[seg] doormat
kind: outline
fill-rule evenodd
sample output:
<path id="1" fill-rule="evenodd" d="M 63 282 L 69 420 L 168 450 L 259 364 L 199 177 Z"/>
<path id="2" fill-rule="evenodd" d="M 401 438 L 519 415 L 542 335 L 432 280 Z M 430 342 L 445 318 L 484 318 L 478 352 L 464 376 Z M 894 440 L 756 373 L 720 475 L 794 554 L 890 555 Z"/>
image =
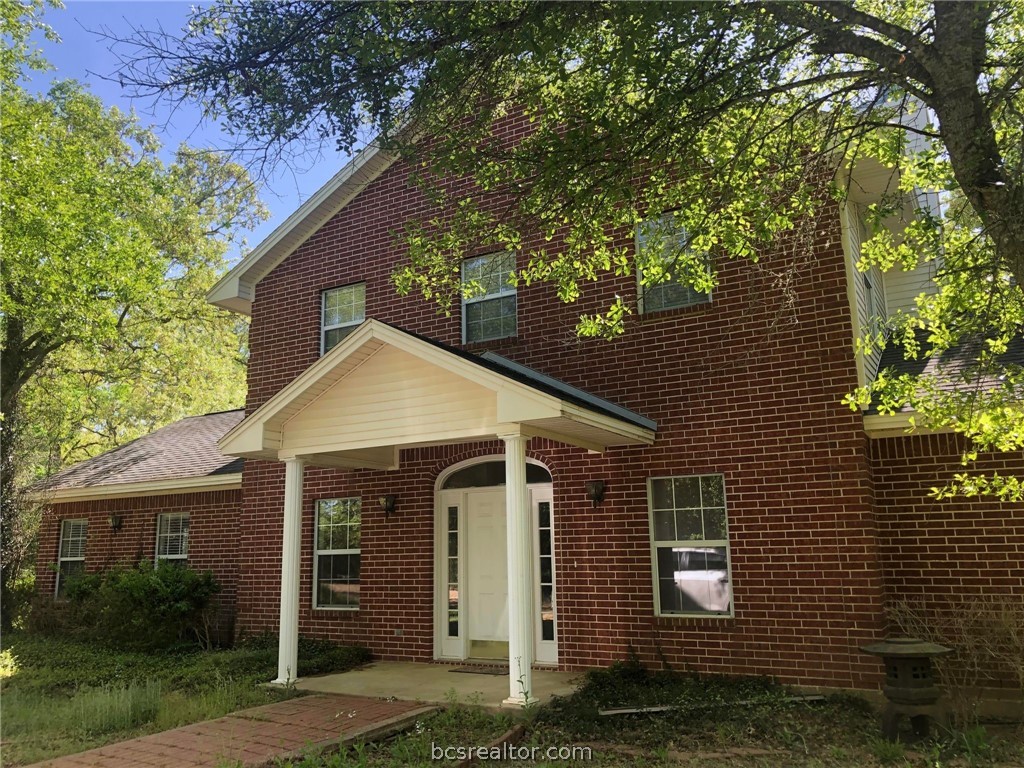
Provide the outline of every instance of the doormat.
<path id="1" fill-rule="evenodd" d="M 481 666 L 467 665 L 450 669 L 449 672 L 458 673 L 480 674 L 494 676 L 509 676 L 508 668 L 504 669 L 497 667 L 489 667 Z"/>

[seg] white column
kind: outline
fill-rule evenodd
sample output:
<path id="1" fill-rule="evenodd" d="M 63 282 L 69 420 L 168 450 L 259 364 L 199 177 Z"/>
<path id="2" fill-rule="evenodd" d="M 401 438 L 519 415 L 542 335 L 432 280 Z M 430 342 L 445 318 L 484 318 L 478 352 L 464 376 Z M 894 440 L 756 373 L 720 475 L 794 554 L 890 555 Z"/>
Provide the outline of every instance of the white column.
<path id="1" fill-rule="evenodd" d="M 533 627 L 533 543 L 531 519 L 526 481 L 526 468 L 525 449 L 528 438 L 520 433 L 499 435 L 505 444 L 508 585 L 510 693 L 504 704 L 522 706 L 537 699 L 532 695 Z"/>
<path id="2" fill-rule="evenodd" d="M 299 585 L 304 460 L 296 458 L 285 460 L 285 471 L 281 573 L 278 673 L 274 683 L 285 685 L 294 682 L 297 678 Z"/>

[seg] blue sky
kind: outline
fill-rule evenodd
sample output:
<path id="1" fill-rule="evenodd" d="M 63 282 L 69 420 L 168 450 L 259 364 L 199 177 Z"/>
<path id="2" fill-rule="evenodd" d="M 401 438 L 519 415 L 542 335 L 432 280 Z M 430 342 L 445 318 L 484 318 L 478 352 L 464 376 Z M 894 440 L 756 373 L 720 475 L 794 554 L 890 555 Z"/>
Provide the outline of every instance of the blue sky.
<path id="1" fill-rule="evenodd" d="M 32 76 L 29 88 L 43 91 L 54 79 L 74 79 L 86 84 L 107 105 L 135 111 L 143 124 L 152 127 L 165 147 L 172 151 L 183 141 L 198 147 L 226 148 L 232 143 L 216 124 L 203 123 L 198 105 L 188 104 L 175 106 L 146 99 L 132 100 L 116 81 L 117 57 L 101 34 L 104 29 L 115 37 L 126 36 L 132 28 L 180 30 L 194 3 L 176 0 L 119 2 L 107 0 L 69 0 L 63 9 L 47 9 L 43 18 L 62 38 L 58 45 L 40 39 L 40 47 L 55 69 Z M 328 149 L 322 157 L 295 161 L 289 165 L 279 164 L 265 181 L 261 196 L 272 215 L 268 221 L 247 235 L 248 248 L 254 247 L 347 162 L 347 158 Z"/>

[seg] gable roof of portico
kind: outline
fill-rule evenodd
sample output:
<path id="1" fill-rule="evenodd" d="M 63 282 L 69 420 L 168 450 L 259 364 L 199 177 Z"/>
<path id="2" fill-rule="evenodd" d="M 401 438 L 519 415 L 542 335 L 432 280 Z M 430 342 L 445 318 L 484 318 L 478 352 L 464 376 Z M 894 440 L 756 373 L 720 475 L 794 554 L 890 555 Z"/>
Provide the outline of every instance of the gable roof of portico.
<path id="1" fill-rule="evenodd" d="M 228 433 L 218 444 L 225 454 L 250 458 L 281 459 L 304 455 L 311 463 L 328 466 L 388 469 L 398 467 L 398 449 L 490 439 L 516 431 L 598 451 L 611 446 L 652 444 L 656 427 L 653 421 L 584 391 L 497 356 L 478 357 L 371 318 Z"/>

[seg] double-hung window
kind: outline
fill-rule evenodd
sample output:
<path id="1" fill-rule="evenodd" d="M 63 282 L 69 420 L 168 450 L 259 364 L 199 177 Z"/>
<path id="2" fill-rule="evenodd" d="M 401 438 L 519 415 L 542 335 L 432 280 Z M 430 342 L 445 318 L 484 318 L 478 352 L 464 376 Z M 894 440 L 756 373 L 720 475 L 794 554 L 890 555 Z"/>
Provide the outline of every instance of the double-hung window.
<path id="1" fill-rule="evenodd" d="M 322 295 L 322 312 L 321 335 L 322 354 L 326 354 L 365 320 L 365 283 L 357 283 L 324 291 Z"/>
<path id="2" fill-rule="evenodd" d="M 653 478 L 649 480 L 650 523 L 654 584 L 654 602 L 657 615 L 731 615 L 732 610 L 727 519 L 723 475 L 713 474 L 694 476 Z"/>
<path id="3" fill-rule="evenodd" d="M 465 343 L 486 341 L 515 336 L 517 331 L 517 303 L 516 288 L 511 279 L 515 271 L 515 254 L 511 252 L 499 252 L 466 259 L 462 263 L 463 309 L 463 339 Z"/>
<path id="4" fill-rule="evenodd" d="M 644 284 L 644 268 L 638 268 L 640 311 L 644 313 L 708 303 L 711 299 L 710 292 L 699 291 L 687 283 L 694 276 L 693 272 L 700 269 L 705 275 L 710 264 L 706 256 L 694 259 L 688 245 L 688 235 L 676 213 L 667 213 L 658 217 L 645 220 L 638 225 L 636 236 L 636 251 L 642 262 L 648 262 L 646 275 L 655 282 Z"/>
<path id="5" fill-rule="evenodd" d="M 167 513 L 158 515 L 157 525 L 156 560 L 179 563 L 183 565 L 187 561 L 190 520 L 190 513 Z"/>
<path id="6" fill-rule="evenodd" d="M 63 520 L 61 526 L 58 559 L 57 581 L 55 591 L 58 598 L 65 595 L 67 585 L 70 581 L 85 574 L 85 563 L 87 532 L 88 524 L 86 520 Z"/>
<path id="7" fill-rule="evenodd" d="M 361 525 L 361 505 L 359 497 L 318 500 L 316 507 L 316 527 L 314 589 L 315 607 L 322 608 L 358 609 L 359 603 Z"/>

